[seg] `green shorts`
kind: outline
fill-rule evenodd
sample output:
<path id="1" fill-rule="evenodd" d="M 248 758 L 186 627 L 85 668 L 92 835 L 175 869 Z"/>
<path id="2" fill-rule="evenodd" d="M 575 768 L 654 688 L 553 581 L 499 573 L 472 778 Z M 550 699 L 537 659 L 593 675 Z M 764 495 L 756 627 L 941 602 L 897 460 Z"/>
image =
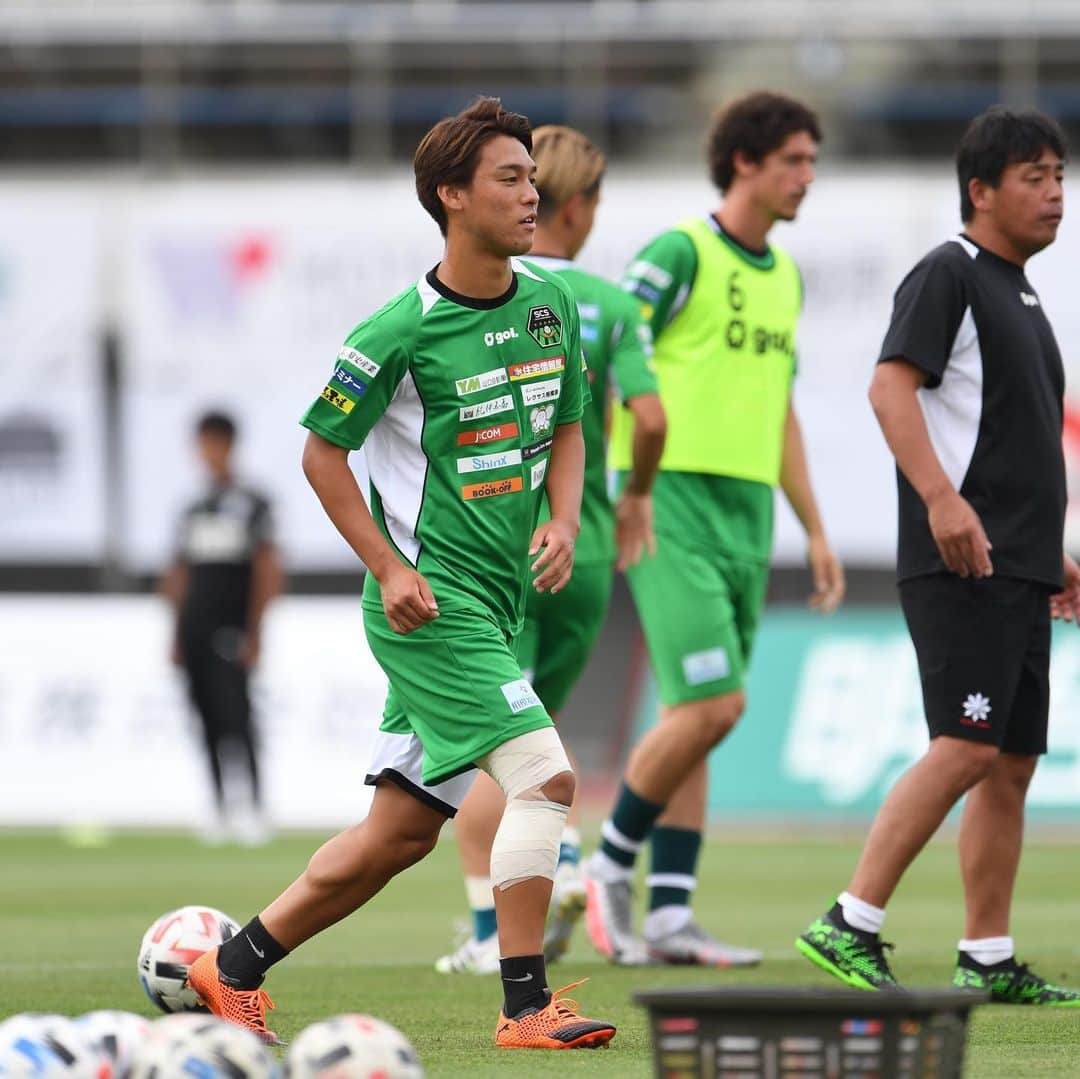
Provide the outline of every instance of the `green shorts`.
<path id="1" fill-rule="evenodd" d="M 735 691 L 743 686 L 768 583 L 768 566 L 687 545 L 667 535 L 657 535 L 657 555 L 645 558 L 627 573 L 658 684 L 660 700 L 664 705 L 674 705 Z"/>
<path id="2" fill-rule="evenodd" d="M 420 782 L 432 787 L 472 768 L 476 760 L 514 737 L 552 725 L 551 720 L 529 683 L 525 680 L 505 634 L 488 615 L 471 610 L 443 611 L 437 619 L 404 636 L 392 632 L 382 611 L 364 607 L 364 626 L 372 653 L 391 683 L 380 730 L 389 734 L 414 735 L 423 748 Z"/>
<path id="3" fill-rule="evenodd" d="M 583 672 L 605 622 L 612 590 L 613 568 L 609 562 L 575 564 L 568 585 L 557 594 L 539 593 L 530 588 L 527 601 L 524 626 L 516 642 L 516 654 L 522 670 L 550 714 L 562 711 L 573 688 Z"/>

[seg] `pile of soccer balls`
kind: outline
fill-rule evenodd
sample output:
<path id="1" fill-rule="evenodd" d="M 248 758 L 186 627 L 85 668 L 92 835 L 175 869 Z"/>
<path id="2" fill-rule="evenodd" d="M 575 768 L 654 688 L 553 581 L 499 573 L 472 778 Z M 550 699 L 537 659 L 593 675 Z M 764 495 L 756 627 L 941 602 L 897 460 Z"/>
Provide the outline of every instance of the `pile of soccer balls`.
<path id="1" fill-rule="evenodd" d="M 184 983 L 189 965 L 204 952 L 231 938 L 238 930 L 237 924 L 218 910 L 191 905 L 161 916 L 146 932 L 139 950 L 138 974 L 149 999 L 167 1015 L 154 1022 L 123 1011 L 95 1011 L 74 1020 L 55 1015 L 21 1014 L 0 1023 L 0 1079 L 284 1079 L 423 1079 L 423 1071 L 413 1047 L 401 1032 L 385 1022 L 363 1015 L 343 1015 L 310 1025 L 296 1037 L 282 1065 L 255 1034 L 209 1015 Z"/>

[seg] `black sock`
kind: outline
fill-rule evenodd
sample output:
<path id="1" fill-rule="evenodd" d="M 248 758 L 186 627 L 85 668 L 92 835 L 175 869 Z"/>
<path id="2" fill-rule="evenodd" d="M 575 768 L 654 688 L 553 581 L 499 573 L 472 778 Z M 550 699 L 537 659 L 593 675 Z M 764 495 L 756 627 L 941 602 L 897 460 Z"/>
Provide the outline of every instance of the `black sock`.
<path id="1" fill-rule="evenodd" d="M 836 902 L 828 913 L 828 917 L 838 926 L 867 939 L 876 940 L 879 934 L 860 929 L 850 924 L 844 916 L 842 904 Z"/>
<path id="2" fill-rule="evenodd" d="M 244 989 L 254 989 L 260 986 L 268 969 L 289 954 L 269 933 L 256 916 L 232 938 L 220 947 L 218 955 L 219 972 L 227 982 L 235 988 Z"/>
<path id="3" fill-rule="evenodd" d="M 503 1014 L 508 1018 L 515 1018 L 528 1009 L 543 1009 L 551 998 L 547 985 L 544 955 L 500 958 L 500 966 L 504 997 Z"/>

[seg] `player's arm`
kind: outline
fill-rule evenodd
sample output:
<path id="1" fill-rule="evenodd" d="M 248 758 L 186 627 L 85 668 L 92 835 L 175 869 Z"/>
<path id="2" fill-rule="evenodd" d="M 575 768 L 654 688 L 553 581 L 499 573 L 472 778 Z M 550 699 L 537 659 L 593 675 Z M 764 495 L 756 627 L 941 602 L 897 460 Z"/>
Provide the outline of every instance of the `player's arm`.
<path id="1" fill-rule="evenodd" d="M 666 417 L 659 394 L 652 357 L 652 336 L 650 327 L 630 302 L 614 331 L 612 366 L 618 396 L 634 417 L 632 444 L 631 471 L 615 508 L 617 559 L 617 568 L 623 570 L 639 562 L 644 551 L 654 556 L 656 549 L 651 491 L 664 449 L 667 429 Z"/>
<path id="2" fill-rule="evenodd" d="M 334 526 L 380 584 L 384 607 L 391 627 L 396 633 L 406 634 L 438 616 L 437 602 L 426 580 L 416 570 L 402 562 L 379 530 L 364 499 L 348 461 L 348 450 L 311 431 L 306 440 L 302 461 L 304 473 Z"/>
<path id="3" fill-rule="evenodd" d="M 845 575 L 841 564 L 828 543 L 818 504 L 811 483 L 801 428 L 793 402 L 789 402 L 785 425 L 780 481 L 781 488 L 807 535 L 807 555 L 813 578 L 814 591 L 809 604 L 825 613 L 833 612 L 843 600 L 846 588 Z"/>
<path id="4" fill-rule="evenodd" d="M 333 524 L 379 583 L 385 613 L 393 632 L 406 634 L 438 616 L 436 599 L 424 577 L 400 558 L 377 527 L 348 463 L 348 452 L 360 448 L 374 425 L 389 407 L 410 365 L 410 353 L 391 329 L 375 317 L 357 327 L 339 352 L 333 373 L 321 395 L 314 401 L 300 422 L 310 430 L 301 459 L 305 474 Z"/>
<path id="5" fill-rule="evenodd" d="M 173 635 L 170 647 L 170 658 L 173 663 L 179 665 L 183 660 L 179 634 L 179 614 L 186 600 L 190 584 L 190 572 L 187 562 L 178 554 L 161 578 L 158 587 L 158 592 L 171 606 L 173 613 Z"/>
<path id="6" fill-rule="evenodd" d="M 947 568 L 963 577 L 984 577 L 992 574 L 991 545 L 975 510 L 958 492 L 947 475 L 934 449 L 917 394 L 926 382 L 926 372 L 900 358 L 877 364 L 870 389 L 870 401 L 883 434 L 899 468 L 927 507 L 929 527 Z"/>
<path id="7" fill-rule="evenodd" d="M 530 556 L 539 555 L 530 567 L 535 574 L 534 585 L 538 592 L 550 591 L 556 594 L 569 580 L 573 564 L 574 543 L 580 530 L 580 512 L 583 490 L 585 447 L 580 420 L 555 426 L 547 473 L 546 490 L 551 517 L 535 531 L 530 548 Z"/>
<path id="8" fill-rule="evenodd" d="M 895 294 L 893 313 L 870 388 L 870 402 L 898 467 L 927 507 L 929 527 L 945 566 L 963 577 L 983 577 L 992 574 L 991 545 L 975 510 L 960 494 L 948 476 L 932 444 L 917 393 L 925 387 L 930 393 L 940 385 L 967 309 L 965 283 L 953 261 L 939 253 L 921 261 L 903 281 Z"/>
<path id="9" fill-rule="evenodd" d="M 563 291 L 563 305 L 566 334 L 565 350 L 566 362 L 562 378 L 545 485 L 551 518 L 535 529 L 529 551 L 530 557 L 538 555 L 531 565 L 536 591 L 558 593 L 569 580 L 573 566 L 574 547 L 580 528 L 580 512 L 584 485 L 585 447 L 581 424 L 585 405 L 591 401 L 586 364 L 581 345 L 580 322 L 577 305 L 568 289 Z"/>
<path id="10" fill-rule="evenodd" d="M 623 275 L 622 288 L 638 300 L 642 318 L 651 330 L 653 338 L 658 338 L 666 327 L 685 305 L 696 275 L 697 255 L 690 237 L 680 230 L 673 230 L 654 239 L 632 261 Z"/>

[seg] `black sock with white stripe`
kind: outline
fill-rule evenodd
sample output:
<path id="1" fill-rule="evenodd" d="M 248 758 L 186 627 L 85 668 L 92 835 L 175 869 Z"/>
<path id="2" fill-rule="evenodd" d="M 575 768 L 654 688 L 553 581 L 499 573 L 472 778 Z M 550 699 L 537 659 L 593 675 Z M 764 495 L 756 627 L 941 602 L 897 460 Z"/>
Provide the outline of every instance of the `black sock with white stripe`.
<path id="1" fill-rule="evenodd" d="M 624 782 L 621 787 L 612 816 L 603 824 L 601 850 L 610 862 L 632 871 L 639 850 L 663 811 L 663 806 L 649 801 L 638 795 Z"/>
<path id="2" fill-rule="evenodd" d="M 268 932 L 259 918 L 255 917 L 235 936 L 221 945 L 218 955 L 218 968 L 223 981 L 235 988 L 246 990 L 259 988 L 270 967 L 285 957 L 289 953 Z"/>

